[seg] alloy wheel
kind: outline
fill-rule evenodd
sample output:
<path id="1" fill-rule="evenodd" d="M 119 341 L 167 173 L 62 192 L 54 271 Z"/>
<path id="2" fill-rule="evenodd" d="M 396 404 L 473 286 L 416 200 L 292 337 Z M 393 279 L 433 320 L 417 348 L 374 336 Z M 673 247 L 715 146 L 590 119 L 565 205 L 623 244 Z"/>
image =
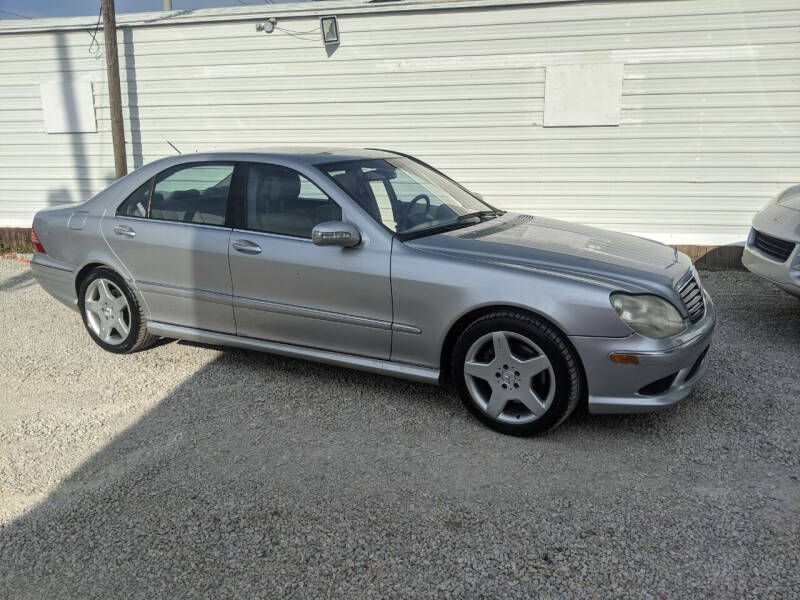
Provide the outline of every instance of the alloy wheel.
<path id="1" fill-rule="evenodd" d="M 112 345 L 118 345 L 124 342 L 129 335 L 131 324 L 131 311 L 127 298 L 119 286 L 109 279 L 97 278 L 88 285 L 84 299 L 84 309 L 87 323 L 92 332 L 104 343 Z"/>
<path id="2" fill-rule="evenodd" d="M 546 413 L 552 403 L 555 393 L 555 377 L 551 362 L 539 346 L 523 335 L 507 331 L 495 331 L 482 336 L 473 343 L 467 352 L 463 370 L 468 391 L 478 408 L 493 419 L 504 423 L 522 424 L 534 421 Z"/>

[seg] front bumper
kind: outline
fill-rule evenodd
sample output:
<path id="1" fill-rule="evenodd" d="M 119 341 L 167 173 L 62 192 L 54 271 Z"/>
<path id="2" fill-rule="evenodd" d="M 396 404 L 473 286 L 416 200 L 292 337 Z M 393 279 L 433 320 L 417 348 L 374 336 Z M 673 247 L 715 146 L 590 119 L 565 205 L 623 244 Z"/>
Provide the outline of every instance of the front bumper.
<path id="1" fill-rule="evenodd" d="M 794 250 L 787 260 L 782 262 L 769 257 L 751 245 L 752 231 L 742 255 L 742 263 L 748 270 L 762 278 L 769 281 L 793 295 L 800 297 L 800 244 L 796 245 Z"/>
<path id="2" fill-rule="evenodd" d="M 589 391 L 588 402 L 589 412 L 598 414 L 651 412 L 671 406 L 688 396 L 707 369 L 707 354 L 716 321 L 716 311 L 709 295 L 704 291 L 706 310 L 702 319 L 677 336 L 663 340 L 655 340 L 636 334 L 623 338 L 569 337 L 582 359 Z M 636 355 L 639 365 L 619 364 L 611 361 L 609 356 L 614 353 Z"/>

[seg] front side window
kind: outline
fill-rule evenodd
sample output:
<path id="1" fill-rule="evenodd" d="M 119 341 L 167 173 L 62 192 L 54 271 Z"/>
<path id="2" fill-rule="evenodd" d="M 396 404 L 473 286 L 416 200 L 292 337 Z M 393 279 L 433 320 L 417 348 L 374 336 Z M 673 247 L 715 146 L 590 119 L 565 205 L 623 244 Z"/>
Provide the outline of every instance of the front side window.
<path id="1" fill-rule="evenodd" d="M 377 159 L 362 159 L 316 165 L 354 199 L 377 221 L 404 239 L 473 224 L 502 213 L 478 199 L 453 181 L 432 169 L 412 159 L 403 157 Z"/>
<path id="2" fill-rule="evenodd" d="M 135 190 L 117 209 L 116 214 L 120 216 L 139 217 L 144 218 L 147 214 L 147 209 L 150 192 L 150 188 L 152 184 L 152 178 Z"/>
<path id="3" fill-rule="evenodd" d="M 187 166 L 179 166 L 161 173 L 156 179 L 150 203 L 150 217 L 154 219 L 213 225 L 225 225 L 229 190 L 234 168 L 234 163 L 204 163 Z"/>
<path id="4" fill-rule="evenodd" d="M 252 230 L 304 238 L 310 238 L 313 227 L 321 222 L 342 220 L 341 208 L 312 182 L 294 170 L 277 165 L 259 164 L 250 164 L 247 171 L 245 213 L 245 227 Z"/>

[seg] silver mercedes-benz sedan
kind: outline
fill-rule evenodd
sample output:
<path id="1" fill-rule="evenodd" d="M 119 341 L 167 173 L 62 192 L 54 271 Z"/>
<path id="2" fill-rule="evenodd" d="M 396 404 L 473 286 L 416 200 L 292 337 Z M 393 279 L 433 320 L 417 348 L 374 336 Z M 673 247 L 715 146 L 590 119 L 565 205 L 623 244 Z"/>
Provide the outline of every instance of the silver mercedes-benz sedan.
<path id="1" fill-rule="evenodd" d="M 432 383 L 452 381 L 468 409 L 485 424 L 507 434 L 528 435 L 554 428 L 584 400 L 592 413 L 644 412 L 670 406 L 687 396 L 703 374 L 715 320 L 715 309 L 688 257 L 665 245 L 627 235 L 499 210 L 432 167 L 410 156 L 382 150 L 293 150 L 281 152 L 210 153 L 170 157 L 139 168 L 83 204 L 42 210 L 35 216 L 33 274 L 45 290 L 80 313 L 90 337 L 104 349 L 122 354 L 143 349 L 160 337 L 242 347 Z"/>
<path id="2" fill-rule="evenodd" d="M 800 185 L 789 188 L 781 193 L 754 217 L 742 258 L 743 265 L 750 271 L 782 288 L 791 294 L 800 297 Z"/>

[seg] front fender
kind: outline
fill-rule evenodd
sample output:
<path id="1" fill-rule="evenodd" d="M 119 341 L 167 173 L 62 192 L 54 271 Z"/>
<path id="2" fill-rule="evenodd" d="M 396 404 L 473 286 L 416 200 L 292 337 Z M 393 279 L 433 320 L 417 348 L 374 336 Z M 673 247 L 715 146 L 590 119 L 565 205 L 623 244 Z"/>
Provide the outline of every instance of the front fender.
<path id="1" fill-rule="evenodd" d="M 392 287 L 394 322 L 413 326 L 419 333 L 394 330 L 392 346 L 392 360 L 438 368 L 442 346 L 449 331 L 461 318 L 474 310 L 491 306 L 512 306 L 541 315 L 569 336 L 627 337 L 633 332 L 617 316 L 610 305 L 609 294 L 620 287 L 611 282 L 600 282 L 573 275 L 561 275 L 534 269 L 522 269 L 422 251 L 395 243 L 392 255 Z"/>

